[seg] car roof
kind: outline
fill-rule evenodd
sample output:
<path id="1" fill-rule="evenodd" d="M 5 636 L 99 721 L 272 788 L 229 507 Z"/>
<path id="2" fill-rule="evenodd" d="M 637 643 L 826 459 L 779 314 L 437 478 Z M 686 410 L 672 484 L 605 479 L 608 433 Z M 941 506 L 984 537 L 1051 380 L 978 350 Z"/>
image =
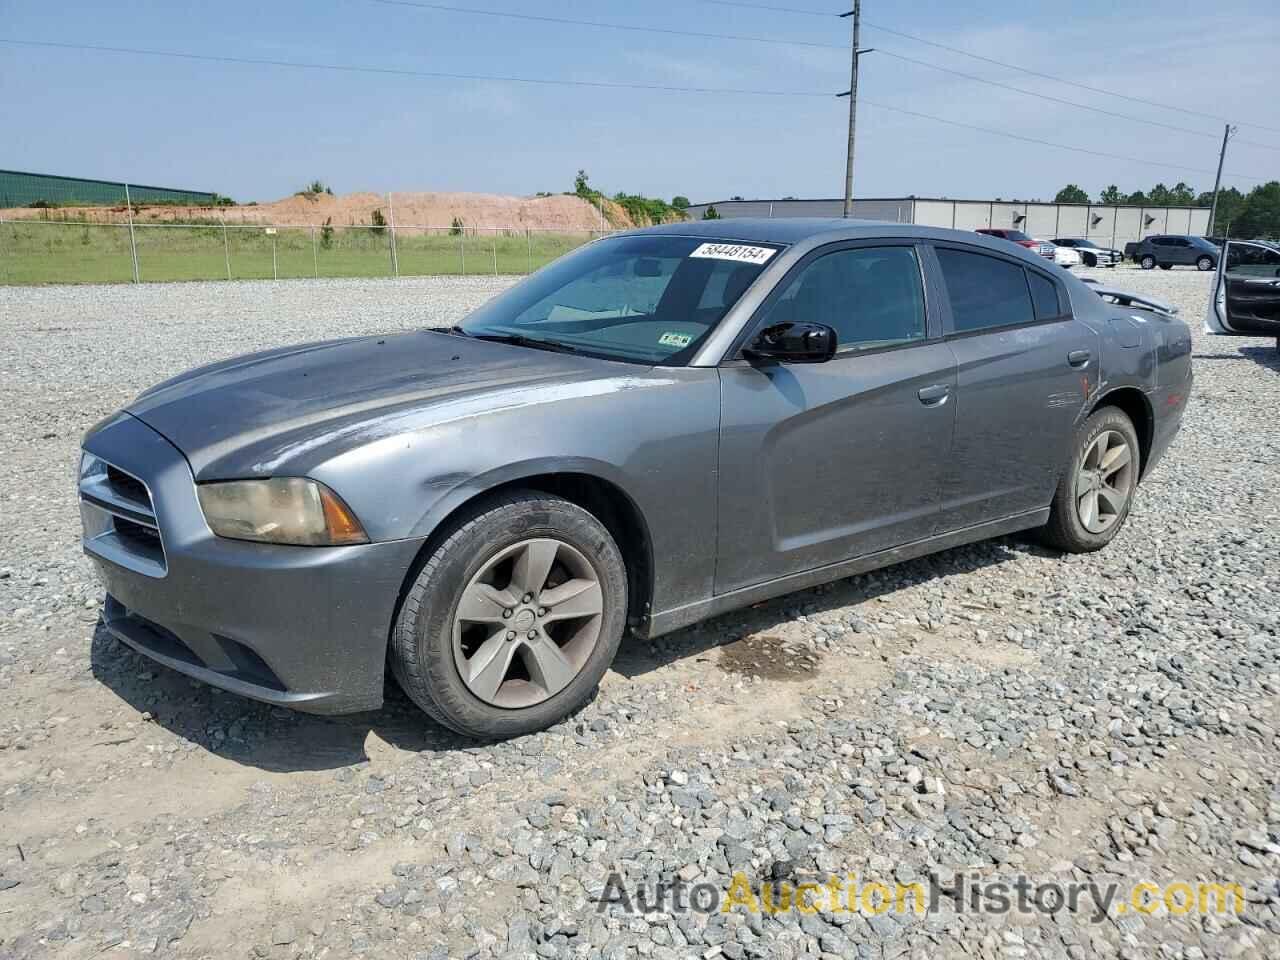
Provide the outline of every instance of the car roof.
<path id="1" fill-rule="evenodd" d="M 959 241 L 979 245 L 988 245 L 1003 252 L 1007 247 L 975 232 L 885 221 L 833 218 L 730 218 L 706 221 L 690 221 L 666 224 L 629 231 L 613 236 L 650 235 L 681 236 L 733 242 L 754 242 L 790 245 L 817 238 L 830 241 L 846 239 L 909 238 Z"/>

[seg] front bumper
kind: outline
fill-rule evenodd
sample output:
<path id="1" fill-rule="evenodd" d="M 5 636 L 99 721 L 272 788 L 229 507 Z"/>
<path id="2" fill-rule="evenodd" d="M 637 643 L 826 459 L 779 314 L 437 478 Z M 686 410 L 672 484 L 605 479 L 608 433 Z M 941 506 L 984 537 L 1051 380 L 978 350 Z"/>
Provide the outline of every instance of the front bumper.
<path id="1" fill-rule="evenodd" d="M 81 498 L 86 553 L 95 561 L 107 593 L 103 616 L 107 629 L 135 650 L 169 667 L 223 689 L 259 700 L 314 713 L 343 713 L 374 709 L 381 705 L 386 646 L 401 586 L 422 541 L 406 540 L 345 547 L 315 548 L 248 543 L 215 537 L 203 519 L 190 469 L 180 452 L 154 430 L 130 415 L 118 415 L 85 438 L 84 449 L 145 484 L 162 544 L 162 556 L 135 556 L 130 538 L 103 534 L 99 505 Z"/>

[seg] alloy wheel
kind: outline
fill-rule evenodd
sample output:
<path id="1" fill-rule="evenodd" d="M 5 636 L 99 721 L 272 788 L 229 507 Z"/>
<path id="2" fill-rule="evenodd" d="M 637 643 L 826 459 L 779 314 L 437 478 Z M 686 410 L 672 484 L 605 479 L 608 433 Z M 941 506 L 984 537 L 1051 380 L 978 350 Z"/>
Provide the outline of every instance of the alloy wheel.
<path id="1" fill-rule="evenodd" d="M 1090 533 L 1097 534 L 1105 532 L 1123 516 L 1133 488 L 1133 452 L 1123 434 L 1113 430 L 1105 430 L 1095 438 L 1086 452 L 1076 478 L 1076 505 L 1080 522 Z"/>
<path id="2" fill-rule="evenodd" d="M 597 573 L 583 554 L 569 543 L 549 538 L 524 539 L 494 554 L 475 574 L 462 593 L 454 614 L 452 643 L 455 663 L 465 685 L 475 697 L 491 705 L 515 709 L 533 706 L 552 697 L 570 684 L 582 669 L 599 640 L 605 602 Z"/>

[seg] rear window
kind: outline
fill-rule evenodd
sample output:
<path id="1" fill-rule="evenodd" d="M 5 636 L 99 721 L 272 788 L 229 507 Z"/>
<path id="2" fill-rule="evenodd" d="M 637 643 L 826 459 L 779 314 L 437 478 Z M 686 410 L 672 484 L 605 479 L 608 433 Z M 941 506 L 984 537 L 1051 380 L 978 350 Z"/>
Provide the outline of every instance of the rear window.
<path id="1" fill-rule="evenodd" d="M 1036 316 L 1023 267 L 987 254 L 938 247 L 936 251 L 944 275 L 953 317 L 954 332 L 961 333 L 1031 322 Z"/>

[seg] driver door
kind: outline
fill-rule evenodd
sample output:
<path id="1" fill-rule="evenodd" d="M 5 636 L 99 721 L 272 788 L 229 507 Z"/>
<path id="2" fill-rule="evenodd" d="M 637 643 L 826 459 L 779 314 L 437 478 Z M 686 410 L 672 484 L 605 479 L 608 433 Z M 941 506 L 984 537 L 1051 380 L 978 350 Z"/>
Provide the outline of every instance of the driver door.
<path id="1" fill-rule="evenodd" d="M 1274 336 L 1280 338 L 1280 249 L 1269 245 L 1242 241 L 1227 241 L 1222 254 L 1217 294 L 1210 310 L 1216 310 L 1221 332 L 1245 336 Z"/>
<path id="2" fill-rule="evenodd" d="M 925 295 L 923 256 L 909 240 L 831 244 L 807 256 L 779 283 L 748 326 L 748 339 L 766 326 L 789 321 L 825 323 L 837 332 L 837 354 L 823 363 L 798 363 L 742 359 L 740 354 L 721 365 L 722 413 L 719 477 L 716 594 L 872 553 L 931 535 L 954 430 L 956 362 L 950 347 L 941 340 L 941 322 Z"/>

